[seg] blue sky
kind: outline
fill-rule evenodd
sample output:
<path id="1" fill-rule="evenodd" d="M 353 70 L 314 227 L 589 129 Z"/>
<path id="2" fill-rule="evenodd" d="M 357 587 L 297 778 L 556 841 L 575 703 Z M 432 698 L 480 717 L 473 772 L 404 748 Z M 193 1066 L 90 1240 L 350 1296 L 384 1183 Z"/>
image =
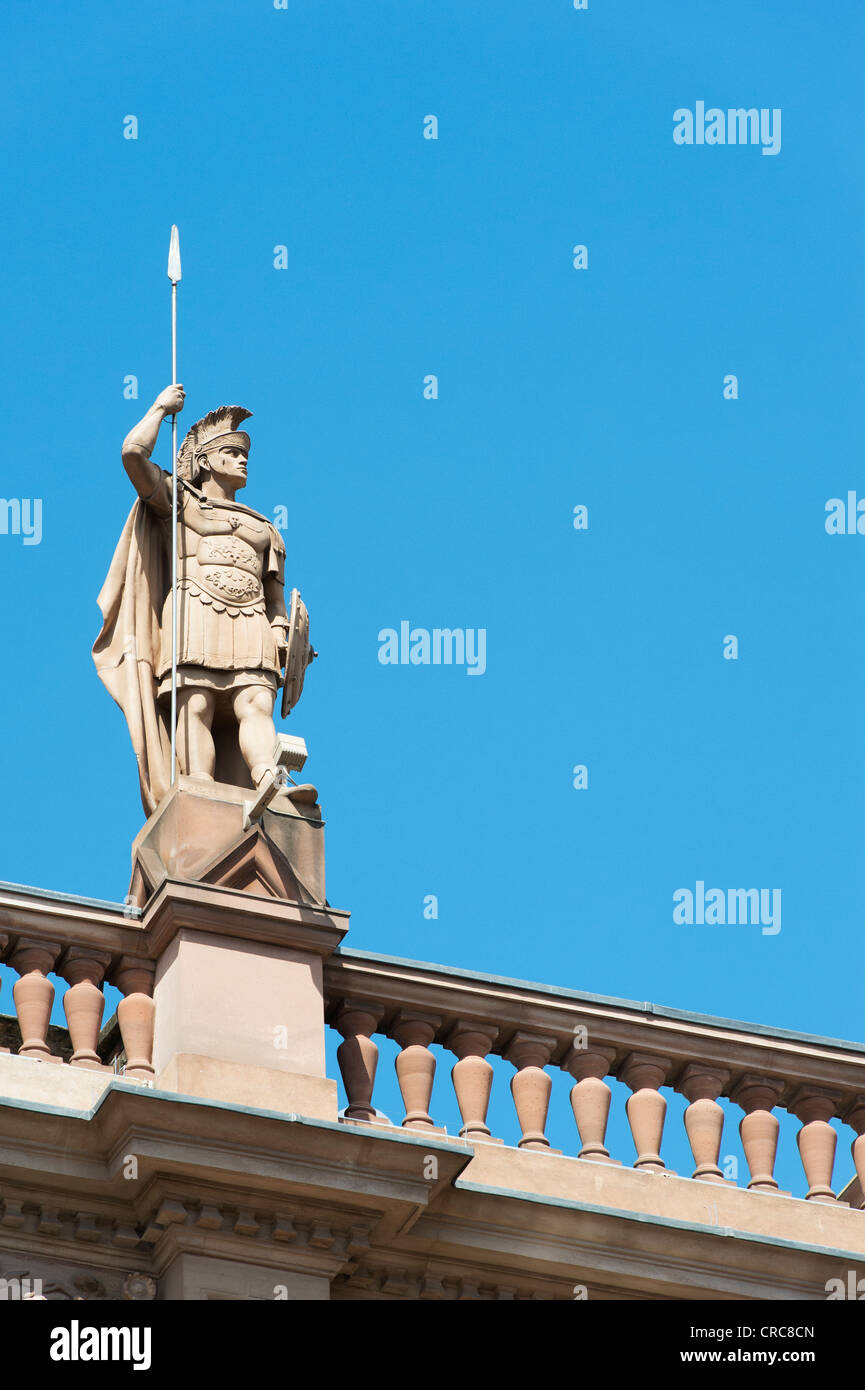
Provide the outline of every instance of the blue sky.
<path id="1" fill-rule="evenodd" d="M 352 912 L 351 946 L 838 1037 L 862 1038 L 861 886 L 865 824 L 865 537 L 826 535 L 825 502 L 862 487 L 863 269 L 862 6 L 854 2 L 608 3 L 379 0 L 370 5 L 261 0 L 37 7 L 8 0 L 3 13 L 2 149 L 6 428 L 3 497 L 43 499 L 42 543 L 1 534 L 3 783 L 1 879 L 117 899 L 127 891 L 130 843 L 143 820 L 126 726 L 96 677 L 89 651 L 100 624 L 95 601 L 133 495 L 118 456 L 120 440 L 170 378 L 167 246 L 172 221 L 181 229 L 180 363 L 189 423 L 225 400 L 252 409 L 249 506 L 289 506 L 287 579 L 303 591 L 320 655 L 287 730 L 304 735 L 327 821 L 328 898 Z M 696 104 L 782 109 L 782 150 L 771 158 L 753 146 L 676 146 L 672 113 Z M 696 884 L 781 889 L 782 931 L 674 924 L 673 892 Z M 405 619 L 413 626 L 486 629 L 487 670 L 380 664 L 378 632 Z M 588 270 L 572 267 L 574 244 L 588 246 Z M 439 140 L 423 139 L 425 115 L 438 116 Z M 138 376 L 139 400 L 122 398 L 126 375 Z M 738 636 L 739 660 L 723 659 L 726 635 Z M 572 527 L 575 505 L 588 506 L 588 530 Z M 574 765 L 588 767 L 588 788 L 573 789 Z M 138 140 L 123 139 L 125 116 L 138 117 Z M 722 395 L 728 373 L 738 376 L 738 400 Z M 438 376 L 438 400 L 423 398 L 427 375 Z M 273 268 L 276 245 L 288 247 L 288 269 Z M 438 920 L 422 915 L 428 894 L 438 897 Z M 155 457 L 169 466 L 167 429 Z"/>

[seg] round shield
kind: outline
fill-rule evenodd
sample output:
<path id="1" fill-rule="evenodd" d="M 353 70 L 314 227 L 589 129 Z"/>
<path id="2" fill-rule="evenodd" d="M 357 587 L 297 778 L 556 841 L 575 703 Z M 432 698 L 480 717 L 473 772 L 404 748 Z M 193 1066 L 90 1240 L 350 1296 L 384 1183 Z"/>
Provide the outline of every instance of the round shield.
<path id="1" fill-rule="evenodd" d="M 287 645 L 283 686 L 282 717 L 285 718 L 297 703 L 302 693 L 306 669 L 317 654 L 309 644 L 309 614 L 296 587 L 291 593 L 289 623 L 286 635 Z"/>

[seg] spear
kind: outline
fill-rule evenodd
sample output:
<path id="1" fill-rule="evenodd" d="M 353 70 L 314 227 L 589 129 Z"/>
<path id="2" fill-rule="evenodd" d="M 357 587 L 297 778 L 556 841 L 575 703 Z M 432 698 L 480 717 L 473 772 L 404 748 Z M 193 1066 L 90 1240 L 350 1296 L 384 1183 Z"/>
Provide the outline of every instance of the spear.
<path id="1" fill-rule="evenodd" d="M 172 521 L 171 566 L 172 598 L 171 613 L 172 635 L 171 696 L 171 716 L 170 785 L 174 785 L 176 778 L 177 673 L 178 624 L 177 619 L 177 575 L 178 519 L 177 448 L 177 421 L 176 414 L 172 416 Z M 172 288 L 172 384 L 177 385 L 177 285 L 181 278 L 181 268 L 178 227 L 172 224 L 167 272 Z"/>

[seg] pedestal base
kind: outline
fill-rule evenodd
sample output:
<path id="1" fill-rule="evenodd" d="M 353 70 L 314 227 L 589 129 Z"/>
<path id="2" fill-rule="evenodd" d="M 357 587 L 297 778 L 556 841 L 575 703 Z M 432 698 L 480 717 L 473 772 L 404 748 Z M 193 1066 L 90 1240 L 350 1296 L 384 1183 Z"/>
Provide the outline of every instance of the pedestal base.
<path id="1" fill-rule="evenodd" d="M 166 878 L 189 880 L 302 903 L 325 904 L 323 820 L 320 805 L 294 804 L 284 792 L 276 796 L 258 822 L 246 827 L 247 814 L 256 794 L 247 788 L 181 776 L 139 833 L 133 844 L 129 899 L 143 909 Z"/>
<path id="2" fill-rule="evenodd" d="M 338 1117 L 337 1083 L 327 1078 L 189 1054 L 176 1054 L 158 1077 L 155 1084 L 156 1089 L 253 1108 L 292 1113 L 335 1122 Z"/>
<path id="3" fill-rule="evenodd" d="M 324 825 L 319 806 L 297 806 L 281 793 L 251 826 L 248 812 L 255 795 L 248 789 L 181 777 L 139 833 L 133 848 L 133 894 L 143 907 L 141 926 L 148 940 L 148 957 L 157 960 L 153 991 L 155 1014 L 153 1061 L 156 1088 L 216 1101 L 337 1121 L 337 1083 L 326 1077 L 322 965 L 346 933 L 348 917 L 324 903 Z"/>

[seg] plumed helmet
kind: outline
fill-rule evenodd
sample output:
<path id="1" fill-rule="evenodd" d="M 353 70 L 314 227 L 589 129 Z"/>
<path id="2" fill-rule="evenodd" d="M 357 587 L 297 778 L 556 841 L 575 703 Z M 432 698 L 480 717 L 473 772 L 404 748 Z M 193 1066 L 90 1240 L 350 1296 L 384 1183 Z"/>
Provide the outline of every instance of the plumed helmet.
<path id="1" fill-rule="evenodd" d="M 250 437 L 245 431 L 238 431 L 237 426 L 243 421 L 251 417 L 253 413 L 237 405 L 224 405 L 209 413 L 190 427 L 179 451 L 178 458 L 178 475 L 188 481 L 195 483 L 199 472 L 197 461 L 198 456 L 212 447 L 228 448 L 232 447 L 241 448 L 248 454 L 250 446 Z"/>

